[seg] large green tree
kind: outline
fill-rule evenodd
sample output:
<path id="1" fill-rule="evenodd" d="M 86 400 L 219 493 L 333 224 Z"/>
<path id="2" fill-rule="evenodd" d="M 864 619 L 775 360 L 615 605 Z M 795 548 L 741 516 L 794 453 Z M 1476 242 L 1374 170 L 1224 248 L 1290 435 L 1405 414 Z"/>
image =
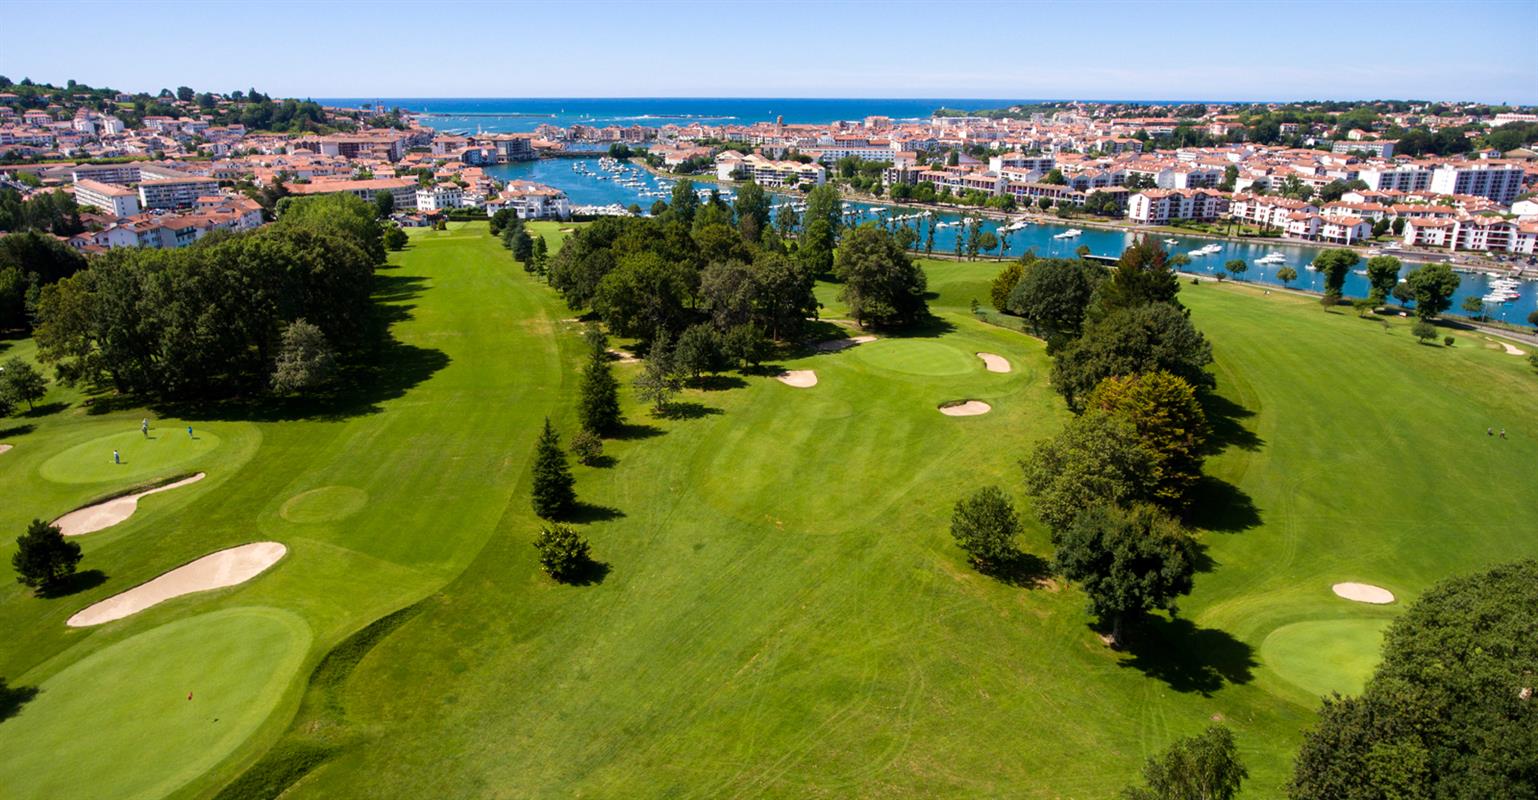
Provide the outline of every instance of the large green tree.
<path id="1" fill-rule="evenodd" d="M 842 284 L 838 298 L 848 305 L 852 317 L 859 325 L 896 326 L 914 323 L 928 317 L 928 308 L 924 296 L 927 283 L 922 269 L 914 263 L 890 234 L 870 222 L 851 231 L 839 248 L 835 276 Z"/>
<path id="2" fill-rule="evenodd" d="M 1127 419 L 1098 410 L 1091 410 L 1071 420 L 1054 438 L 1040 442 L 1022 463 L 1027 492 L 1033 497 L 1036 514 L 1048 528 L 1055 543 L 1085 508 L 1104 504 L 1126 505 L 1153 500 L 1158 482 L 1153 470 L 1158 458 L 1143 445 L 1135 426 Z"/>
<path id="3" fill-rule="evenodd" d="M 1158 303 L 1173 305 L 1178 308 L 1179 279 L 1169 255 L 1154 239 L 1144 236 L 1123 251 L 1109 278 L 1098 286 L 1090 316 L 1094 319 L 1102 318 L 1120 310 Z"/>
<path id="4" fill-rule="evenodd" d="M 1187 381 L 1166 372 L 1156 371 L 1131 375 L 1107 377 L 1089 395 L 1086 405 L 1125 419 L 1133 425 L 1142 444 L 1154 457 L 1152 470 L 1155 483 L 1154 498 L 1162 506 L 1175 512 L 1187 506 L 1191 491 L 1199 480 L 1203 461 L 1202 449 L 1208 430 L 1206 417 L 1193 388 Z"/>
<path id="5" fill-rule="evenodd" d="M 1324 277 L 1324 295 L 1338 297 L 1342 295 L 1345 280 L 1350 271 L 1360 260 L 1359 255 L 1353 250 L 1345 248 L 1327 249 L 1317 256 L 1312 264 Z"/>
<path id="6" fill-rule="evenodd" d="M 981 566 L 1000 565 L 1011 559 L 1016 554 L 1015 537 L 1019 534 L 1020 522 L 1012 501 L 998 486 L 987 486 L 956 503 L 951 522 L 951 535 L 974 563 Z"/>
<path id="7" fill-rule="evenodd" d="M 738 186 L 735 207 L 738 229 L 745 240 L 752 242 L 759 242 L 765 230 L 769 229 L 771 209 L 770 198 L 763 188 L 753 181 L 749 181 Z"/>
<path id="8" fill-rule="evenodd" d="M 1153 609 L 1175 610 L 1177 597 L 1191 592 L 1196 553 L 1194 543 L 1174 519 L 1152 505 L 1138 504 L 1129 509 L 1107 504 L 1094 504 L 1077 514 L 1057 540 L 1054 566 L 1066 579 L 1079 583 L 1089 598 L 1091 611 L 1109 631 L 1113 647 L 1123 646 L 1128 624 Z"/>
<path id="9" fill-rule="evenodd" d="M 1023 319 L 1037 336 L 1044 338 L 1056 348 L 1081 334 L 1088 304 L 1105 278 L 1105 272 L 1099 266 L 1080 260 L 1054 259 L 1036 259 L 1026 264 L 1006 303 L 1006 308 Z"/>
<path id="10" fill-rule="evenodd" d="M 569 512 L 576 503 L 573 478 L 564 451 L 560 448 L 559 437 L 547 417 L 537 442 L 533 470 L 532 506 L 537 515 L 546 519 L 558 518 Z"/>
<path id="11" fill-rule="evenodd" d="M 1402 265 L 1399 259 L 1393 256 L 1382 255 L 1369 258 L 1366 264 L 1367 277 L 1371 288 L 1370 299 L 1376 304 L 1380 304 L 1386 301 L 1399 281 L 1399 275 Z"/>
<path id="12" fill-rule="evenodd" d="M 1538 611 L 1538 561 L 1529 559 L 1476 574 L 1448 579 L 1431 588 L 1390 625 L 1383 639 L 1380 663 L 1359 697 L 1326 697 L 1316 726 L 1307 733 L 1297 757 L 1288 795 L 1295 800 L 1318 800 L 1400 798 L 1463 800 L 1538 798 Z"/>
<path id="13" fill-rule="evenodd" d="M 587 330 L 588 357 L 582 373 L 579 385 L 578 416 L 582 429 L 600 435 L 611 435 L 619 430 L 623 423 L 618 393 L 618 382 L 612 373 L 607 337 L 597 325 L 590 325 Z"/>
<path id="14" fill-rule="evenodd" d="M 45 396 L 47 389 L 47 380 L 43 374 L 29 362 L 19 357 L 13 357 L 0 366 L 0 395 L 12 404 L 26 402 L 30 410 L 34 407 L 34 403 Z"/>
<path id="15" fill-rule="evenodd" d="M 1081 409 L 1089 392 L 1105 378 L 1157 371 L 1165 371 L 1180 378 L 1198 390 L 1209 389 L 1215 385 L 1214 377 L 1204 367 L 1212 362 L 1211 345 L 1181 311 L 1168 304 L 1157 303 L 1118 311 L 1086 326 L 1082 336 L 1065 346 L 1054 360 L 1052 378 L 1054 386 L 1073 410 Z"/>
<path id="16" fill-rule="evenodd" d="M 55 589 L 66 579 L 74 574 L 82 556 L 80 544 L 64 539 L 60 527 L 39 519 L 33 519 L 25 533 L 17 539 L 17 550 L 11 558 L 19 582 L 33 589 L 35 593 L 43 593 Z"/>
<path id="17" fill-rule="evenodd" d="M 1422 319 L 1432 319 L 1446 311 L 1451 306 L 1451 299 L 1461 282 L 1460 278 L 1447 264 L 1428 264 L 1408 273 L 1405 282 L 1415 302 L 1415 314 Z"/>

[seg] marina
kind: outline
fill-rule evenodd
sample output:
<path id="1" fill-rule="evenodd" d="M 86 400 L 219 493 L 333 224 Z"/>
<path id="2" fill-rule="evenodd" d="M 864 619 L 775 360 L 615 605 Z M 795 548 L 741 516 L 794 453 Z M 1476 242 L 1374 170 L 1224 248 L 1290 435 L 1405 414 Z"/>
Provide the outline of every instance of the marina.
<path id="1" fill-rule="evenodd" d="M 596 155 L 589 159 L 538 160 L 487 167 L 487 173 L 500 180 L 522 179 L 551 185 L 566 192 L 574 207 L 608 208 L 611 213 L 635 204 L 646 214 L 657 200 L 669 201 L 676 180 L 651 173 L 639 166 Z M 1325 246 L 1272 239 L 1238 241 L 1172 234 L 1159 239 L 1170 253 L 1186 253 L 1193 261 L 1182 269 L 1198 274 L 1216 274 L 1228 260 L 1244 260 L 1249 266 L 1242 281 L 1318 291 L 1323 290 L 1323 276 L 1308 267 Z M 1072 257 L 1081 245 L 1097 256 L 1116 256 L 1141 234 L 1135 231 L 1099 228 L 1079 228 L 1053 220 L 1007 221 L 978 216 L 980 231 L 994 233 L 999 247 L 980 256 L 1017 257 L 1032 249 L 1042 257 Z M 965 243 L 962 212 L 952 209 L 920 209 L 859 201 L 843 201 L 843 223 L 853 225 L 869 222 L 913 229 L 921 252 L 933 227 L 933 255 L 955 255 L 958 236 Z M 1465 297 L 1478 297 L 1485 305 L 1485 315 L 1490 319 L 1522 325 L 1528 313 L 1538 309 L 1538 282 L 1505 278 L 1484 272 L 1463 272 L 1448 315 L 1465 315 L 1460 308 Z M 694 179 L 701 200 L 708 200 L 712 191 L 721 190 L 723 199 L 731 203 L 736 194 L 730 185 L 723 187 L 708 176 Z M 1354 272 L 1346 277 L 1344 290 L 1347 297 L 1365 297 L 1371 289 L 1364 273 Z M 799 194 L 773 194 L 773 213 L 787 204 L 799 214 L 806 208 Z M 1276 274 L 1289 266 L 1298 277 L 1284 284 Z M 1406 273 L 1418 265 L 1406 262 Z"/>

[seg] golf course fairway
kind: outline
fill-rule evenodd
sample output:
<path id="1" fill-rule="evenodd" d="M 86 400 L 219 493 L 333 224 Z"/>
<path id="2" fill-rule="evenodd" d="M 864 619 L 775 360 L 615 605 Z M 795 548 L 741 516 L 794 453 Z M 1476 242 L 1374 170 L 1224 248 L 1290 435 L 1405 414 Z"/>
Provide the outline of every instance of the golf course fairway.
<path id="1" fill-rule="evenodd" d="M 540 572 L 532 542 L 540 529 L 529 503 L 533 446 L 546 416 L 569 444 L 585 347 L 574 313 L 477 222 L 417 231 L 377 274 L 377 297 L 391 323 L 374 372 L 349 396 L 312 404 L 165 409 L 164 438 L 143 441 L 138 422 L 158 409 L 85 408 L 79 390 L 50 384 L 50 414 L 1 422 L 0 497 L 0 558 L 32 518 L 51 518 L 134 484 L 202 470 L 206 480 L 149 499 L 128 521 L 79 539 L 91 577 L 65 596 L 39 598 L 11 580 L 0 586 L 0 675 L 21 700 L 0 726 L 0 786 L 23 797 L 68 797 L 72 780 L 95 796 L 294 800 L 341 797 L 1110 797 L 1136 779 L 1145 758 L 1219 720 L 1232 730 L 1249 773 L 1243 798 L 1279 797 L 1322 692 L 1356 690 L 1375 664 L 1383 629 L 1436 580 L 1538 553 L 1530 466 L 1538 461 L 1538 379 L 1528 364 L 1457 330 L 1453 347 L 1418 344 L 1407 320 L 1325 312 L 1314 298 L 1237 283 L 1182 285 L 1180 299 L 1214 348 L 1213 442 L 1191 520 L 1204 562 L 1176 617 L 1155 614 L 1116 652 L 1092 630 L 1083 591 L 1050 576 L 1051 542 L 1024 493 L 1019 461 L 1068 419 L 1044 346 L 1008 318 L 979 315 L 999 263 L 925 260 L 933 322 L 842 349 L 789 348 L 756 371 L 727 373 L 681 392 L 672 415 L 655 417 L 630 388 L 644 364 L 615 362 L 627 424 L 596 466 L 572 465 L 581 506 L 574 520 L 602 568 L 586 585 L 559 585 Z M 255 540 L 283 543 L 288 555 L 248 584 L 178 598 L 92 629 L 68 630 L 70 614 L 208 553 Z M 1020 571 L 991 577 L 974 569 L 948 532 L 955 502 L 985 485 L 999 485 L 1025 513 Z M 818 341 L 856 335 L 834 286 L 822 283 Z M 1395 603 L 1376 607 L 1335 597 L 1330 586 L 1353 581 L 1393 588 Z M 936 408 L 963 399 L 988 404 L 988 414 L 952 419 Z M 0 357 L 34 357 L 33 342 L 13 339 Z M 814 371 L 816 384 L 798 389 L 774 376 Z M 127 776 L 121 766 L 154 751 L 154 766 Z M 557 251 L 561 225 L 531 224 Z M 1001 355 L 1012 371 L 990 372 L 980 353 Z"/>

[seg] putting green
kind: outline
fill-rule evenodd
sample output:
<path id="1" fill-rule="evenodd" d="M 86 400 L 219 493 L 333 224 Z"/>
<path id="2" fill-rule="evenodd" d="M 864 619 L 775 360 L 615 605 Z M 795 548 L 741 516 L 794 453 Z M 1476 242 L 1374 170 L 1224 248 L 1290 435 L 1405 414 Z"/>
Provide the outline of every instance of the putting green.
<path id="1" fill-rule="evenodd" d="M 311 639 L 309 627 L 299 616 L 275 608 L 249 607 L 216 611 L 158 627 L 89 655 L 41 684 L 39 695 L 0 727 L 0 783 L 7 798 L 111 797 L 126 800 L 163 797 L 211 768 L 235 750 L 271 713 L 301 664 Z"/>
<path id="2" fill-rule="evenodd" d="M 868 365 L 883 369 L 914 375 L 931 376 L 948 376 L 983 370 L 983 364 L 973 355 L 946 344 L 932 341 L 905 339 L 883 339 L 853 348 L 853 354 Z"/>
<path id="3" fill-rule="evenodd" d="M 313 523 L 337 521 L 348 517 L 358 512 L 366 505 L 369 495 L 363 489 L 347 486 L 324 486 L 298 494 L 286 501 L 280 509 L 280 515 L 288 521 L 298 523 Z"/>
<path id="4" fill-rule="evenodd" d="M 194 439 L 187 436 L 185 426 L 177 428 L 161 428 L 151 431 L 151 438 L 146 438 L 136 429 L 99 437 L 76 445 L 48 459 L 38 468 L 42 477 L 58 483 L 79 484 L 111 481 L 126 484 L 151 478 L 168 476 L 180 468 L 186 467 L 217 448 L 222 441 L 213 431 L 196 429 Z M 113 463 L 113 450 L 119 451 L 121 463 Z"/>
<path id="5" fill-rule="evenodd" d="M 1386 619 L 1339 619 L 1301 622 L 1283 626 L 1271 632 L 1263 641 L 1260 649 L 1262 661 L 1286 680 L 1314 694 L 1326 695 L 1333 691 L 1351 695 L 1360 694 L 1367 679 L 1379 661 L 1382 636 L 1390 621 Z"/>

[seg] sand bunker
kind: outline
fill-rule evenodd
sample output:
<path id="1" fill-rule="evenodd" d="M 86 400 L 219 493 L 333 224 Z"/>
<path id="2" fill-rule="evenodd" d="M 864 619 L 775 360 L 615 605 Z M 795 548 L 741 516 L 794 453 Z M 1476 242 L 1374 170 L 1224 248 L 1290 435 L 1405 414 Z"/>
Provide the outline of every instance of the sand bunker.
<path id="1" fill-rule="evenodd" d="M 181 487 L 199 481 L 205 477 L 204 473 L 198 473 L 190 477 L 137 493 L 119 496 L 94 505 L 75 510 L 54 521 L 65 536 L 75 536 L 96 532 L 124 521 L 136 511 L 138 501 L 145 496 Z"/>
<path id="2" fill-rule="evenodd" d="M 1388 604 L 1394 602 L 1394 595 L 1389 591 L 1383 588 L 1368 584 L 1352 582 L 1335 583 L 1332 587 L 1333 592 L 1340 597 L 1357 602 L 1372 604 Z"/>
<path id="3" fill-rule="evenodd" d="M 939 411 L 944 415 L 957 417 L 982 415 L 991 411 L 991 406 L 985 402 L 974 400 L 947 404 L 939 406 Z"/>
<path id="4" fill-rule="evenodd" d="M 614 349 L 609 349 L 607 352 L 615 358 L 620 363 L 639 363 L 640 359 L 633 354 L 622 350 Z"/>
<path id="5" fill-rule="evenodd" d="M 983 352 L 979 352 L 975 354 L 984 361 L 987 371 L 998 373 L 1008 373 L 1012 371 L 1010 363 L 1003 357 L 995 354 Z"/>
<path id="6" fill-rule="evenodd" d="M 1500 342 L 1507 354 L 1520 356 L 1525 355 L 1524 351 L 1506 342 Z"/>
<path id="7" fill-rule="evenodd" d="M 814 349 L 820 352 L 836 352 L 865 343 L 876 341 L 877 337 L 869 335 L 862 335 L 849 338 L 837 339 L 820 342 L 814 345 Z"/>
<path id="8" fill-rule="evenodd" d="M 184 565 L 129 590 L 94 604 L 70 617 L 66 624 L 71 627 L 93 626 L 123 618 L 178 596 L 236 585 L 250 580 L 270 567 L 285 555 L 286 547 L 278 542 L 256 542 L 216 552 Z"/>
<path id="9" fill-rule="evenodd" d="M 9 444 L 0 444 L 0 455 L 12 449 L 13 446 Z"/>
<path id="10" fill-rule="evenodd" d="M 792 370 L 779 373 L 776 378 L 787 385 L 798 388 L 809 388 L 815 386 L 818 381 L 815 372 L 811 370 Z"/>

